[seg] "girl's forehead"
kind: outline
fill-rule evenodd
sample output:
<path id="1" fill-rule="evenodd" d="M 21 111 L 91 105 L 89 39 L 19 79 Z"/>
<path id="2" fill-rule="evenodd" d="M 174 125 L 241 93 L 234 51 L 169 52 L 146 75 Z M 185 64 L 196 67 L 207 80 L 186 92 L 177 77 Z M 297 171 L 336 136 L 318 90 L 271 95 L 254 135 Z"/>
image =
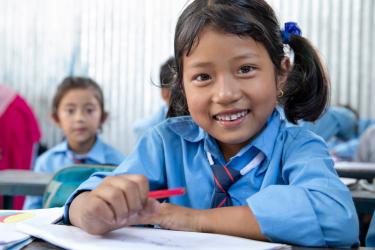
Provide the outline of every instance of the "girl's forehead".
<path id="1" fill-rule="evenodd" d="M 75 102 L 79 102 L 89 100 L 96 102 L 98 102 L 100 105 L 100 100 L 98 91 L 91 87 L 86 87 L 88 88 L 74 88 L 67 90 L 61 99 L 60 104 L 64 102 L 70 102 L 74 101 Z"/>
<path id="2" fill-rule="evenodd" d="M 217 54 L 226 55 L 227 57 L 222 59 L 226 59 L 229 57 L 242 57 L 245 55 L 256 57 L 268 56 L 267 51 L 262 43 L 258 42 L 250 36 L 242 36 L 226 32 L 210 27 L 206 27 L 201 31 L 191 49 L 188 53 L 184 53 L 183 60 L 188 59 L 194 58 L 200 55 L 208 56 L 210 53 L 214 55 Z"/>

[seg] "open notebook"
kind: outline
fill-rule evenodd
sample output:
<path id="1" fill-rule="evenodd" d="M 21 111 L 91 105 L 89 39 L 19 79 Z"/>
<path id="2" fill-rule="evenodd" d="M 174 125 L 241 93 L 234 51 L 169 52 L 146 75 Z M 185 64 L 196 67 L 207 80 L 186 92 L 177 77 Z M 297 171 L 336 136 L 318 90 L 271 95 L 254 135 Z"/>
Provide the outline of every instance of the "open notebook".
<path id="1" fill-rule="evenodd" d="M 172 249 L 176 250 L 181 249 L 248 249 L 274 249 L 289 248 L 289 246 L 280 244 L 270 243 L 244 239 L 243 238 L 214 234 L 176 231 L 141 227 L 126 227 L 115 230 L 102 236 L 91 235 L 76 227 L 61 225 L 49 225 L 37 226 L 29 224 L 20 224 L 17 229 L 22 232 L 43 239 L 53 244 L 64 248 L 76 250 L 86 249 L 97 250 L 101 249 L 122 250 L 128 249 L 147 250 Z"/>
<path id="2" fill-rule="evenodd" d="M 16 230 L 17 225 L 21 223 L 26 224 L 32 225 L 37 227 L 42 225 L 49 224 L 53 223 L 57 221 L 62 218 L 63 212 L 63 208 L 51 208 L 47 209 L 23 210 L 0 210 L 0 249 L 7 249 L 12 247 L 21 242 L 27 241 L 31 237 L 27 234 L 21 233 Z"/>

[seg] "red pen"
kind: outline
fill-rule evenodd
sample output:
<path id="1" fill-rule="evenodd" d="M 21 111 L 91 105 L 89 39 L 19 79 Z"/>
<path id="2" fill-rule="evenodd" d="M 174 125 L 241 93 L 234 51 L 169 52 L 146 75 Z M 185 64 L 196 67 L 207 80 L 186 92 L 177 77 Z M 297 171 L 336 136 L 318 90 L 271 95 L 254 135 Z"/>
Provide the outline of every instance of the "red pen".
<path id="1" fill-rule="evenodd" d="M 167 198 L 173 196 L 181 195 L 185 194 L 185 188 L 183 188 L 179 187 L 181 188 L 167 189 L 154 191 L 150 191 L 148 195 L 149 198 L 159 199 L 163 198 Z"/>

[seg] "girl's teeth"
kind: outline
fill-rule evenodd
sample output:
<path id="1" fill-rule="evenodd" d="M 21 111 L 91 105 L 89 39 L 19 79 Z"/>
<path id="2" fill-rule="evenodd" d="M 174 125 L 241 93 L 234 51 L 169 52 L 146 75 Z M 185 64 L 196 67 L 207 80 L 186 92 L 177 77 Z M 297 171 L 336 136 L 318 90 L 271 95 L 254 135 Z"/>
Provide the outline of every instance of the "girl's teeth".
<path id="1" fill-rule="evenodd" d="M 230 121 L 237 120 L 239 118 L 244 117 L 247 113 L 247 111 L 243 111 L 236 114 L 228 115 L 217 115 L 216 118 L 220 121 Z"/>

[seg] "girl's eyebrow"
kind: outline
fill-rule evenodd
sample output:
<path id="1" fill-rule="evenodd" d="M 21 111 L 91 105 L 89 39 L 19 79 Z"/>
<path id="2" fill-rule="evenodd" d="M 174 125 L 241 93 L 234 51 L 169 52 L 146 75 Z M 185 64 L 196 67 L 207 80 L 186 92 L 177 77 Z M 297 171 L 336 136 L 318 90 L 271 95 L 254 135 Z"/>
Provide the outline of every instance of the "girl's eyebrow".
<path id="1" fill-rule="evenodd" d="M 242 55 L 235 56 L 229 60 L 239 60 L 243 59 L 258 58 L 260 57 L 260 55 L 256 53 L 246 53 L 244 54 L 240 54 Z M 201 62 L 197 61 L 199 62 L 193 62 L 186 65 L 192 68 L 202 68 L 207 67 L 213 64 L 210 62 Z"/>
<path id="2" fill-rule="evenodd" d="M 76 106 L 76 104 L 74 103 L 68 103 L 64 104 L 65 107 L 70 106 L 68 107 L 72 106 Z"/>
<path id="3" fill-rule="evenodd" d="M 202 68 L 207 67 L 213 64 L 209 62 L 192 62 L 194 63 L 190 63 L 186 65 L 192 68 Z"/>
<path id="4" fill-rule="evenodd" d="M 245 53 L 247 54 L 243 54 L 236 56 L 235 56 L 231 59 L 235 60 L 242 59 L 255 58 L 259 58 L 260 56 L 259 54 L 255 53 Z"/>

